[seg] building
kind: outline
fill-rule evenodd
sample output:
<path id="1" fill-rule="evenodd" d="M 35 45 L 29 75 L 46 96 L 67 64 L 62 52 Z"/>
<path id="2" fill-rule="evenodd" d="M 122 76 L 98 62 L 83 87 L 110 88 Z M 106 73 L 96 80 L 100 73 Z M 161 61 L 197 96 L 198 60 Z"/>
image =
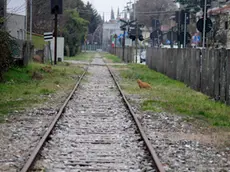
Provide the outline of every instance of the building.
<path id="1" fill-rule="evenodd" d="M 17 14 L 7 13 L 6 18 L 6 29 L 10 34 L 13 37 L 20 40 L 25 40 L 26 36 L 26 16 Z"/>
<path id="2" fill-rule="evenodd" d="M 228 3 L 225 4 L 216 6 L 214 6 L 208 10 L 208 14 L 211 19 L 213 23 L 213 34 L 212 36 L 214 40 L 212 44 L 215 48 L 221 47 L 225 48 L 230 49 L 230 29 L 229 25 L 230 17 L 230 4 Z"/>
<path id="3" fill-rule="evenodd" d="M 120 26 L 121 26 L 119 10 L 118 10 L 117 14 L 117 18 L 115 20 L 115 16 L 112 8 L 111 13 L 111 17 L 110 21 L 106 22 L 104 22 L 103 27 L 103 39 L 102 37 L 103 43 L 103 50 L 109 50 L 111 48 L 112 44 L 113 38 L 112 38 L 115 34 L 119 36 L 119 35 L 123 34 L 123 31 L 121 31 Z M 117 40 L 117 44 L 115 45 L 119 46 L 120 44 L 119 40 Z"/>
<path id="4" fill-rule="evenodd" d="M 120 35 L 122 32 L 120 28 L 120 24 L 121 25 L 119 21 L 115 20 L 110 20 L 112 21 L 106 22 L 103 24 L 103 49 L 105 49 L 110 48 L 110 47 L 112 43 L 111 40 L 112 42 L 112 35 L 116 35 L 114 34 Z"/>

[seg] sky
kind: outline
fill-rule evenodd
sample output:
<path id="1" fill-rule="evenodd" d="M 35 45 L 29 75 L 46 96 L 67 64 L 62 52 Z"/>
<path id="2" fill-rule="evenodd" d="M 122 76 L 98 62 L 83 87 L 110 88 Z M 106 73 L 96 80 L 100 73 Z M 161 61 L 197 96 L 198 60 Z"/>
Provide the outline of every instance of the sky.
<path id="1" fill-rule="evenodd" d="M 98 10 L 99 14 L 103 15 L 103 11 L 105 15 L 105 19 L 107 20 L 110 19 L 111 11 L 111 9 L 112 7 L 115 13 L 116 16 L 118 6 L 120 9 L 120 13 L 123 10 L 126 5 L 127 2 L 130 2 L 130 0 L 84 0 L 84 2 L 87 2 L 88 1 L 93 4 L 94 7 Z M 131 2 L 134 2 L 134 0 L 131 0 Z"/>
<path id="2" fill-rule="evenodd" d="M 106 20 L 110 19 L 111 9 L 112 7 L 114 10 L 116 16 L 118 6 L 120 8 L 120 12 L 123 10 L 126 5 L 126 3 L 130 1 L 130 0 L 83 0 L 86 3 L 88 1 L 93 4 L 93 5 L 97 10 L 100 15 L 103 15 L 104 12 L 105 18 Z M 25 15 L 26 7 L 25 2 L 27 1 L 25 0 L 7 0 L 8 6 L 8 10 L 6 11 L 14 13 L 21 14 Z M 132 3 L 134 0 L 131 0 Z M 64 3 L 64 0 L 63 1 Z"/>

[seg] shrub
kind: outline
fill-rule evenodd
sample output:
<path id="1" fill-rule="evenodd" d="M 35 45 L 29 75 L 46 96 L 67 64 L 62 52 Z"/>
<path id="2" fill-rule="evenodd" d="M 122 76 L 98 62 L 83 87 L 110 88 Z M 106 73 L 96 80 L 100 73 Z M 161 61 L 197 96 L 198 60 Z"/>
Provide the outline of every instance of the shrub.
<path id="1" fill-rule="evenodd" d="M 5 31 L 0 29 L 0 62 L 0 81 L 4 80 L 3 79 L 3 73 L 8 70 L 13 61 L 12 53 L 15 51 L 18 51 L 19 47 L 16 42 L 14 38 L 10 36 L 8 32 Z"/>

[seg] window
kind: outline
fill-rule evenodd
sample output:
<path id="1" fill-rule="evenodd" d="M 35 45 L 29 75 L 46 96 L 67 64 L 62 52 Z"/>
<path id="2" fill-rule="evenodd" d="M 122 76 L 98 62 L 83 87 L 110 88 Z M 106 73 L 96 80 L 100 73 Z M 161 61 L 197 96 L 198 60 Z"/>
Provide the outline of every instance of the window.
<path id="1" fill-rule="evenodd" d="M 17 38 L 20 39 L 20 34 L 18 30 L 17 33 Z"/>

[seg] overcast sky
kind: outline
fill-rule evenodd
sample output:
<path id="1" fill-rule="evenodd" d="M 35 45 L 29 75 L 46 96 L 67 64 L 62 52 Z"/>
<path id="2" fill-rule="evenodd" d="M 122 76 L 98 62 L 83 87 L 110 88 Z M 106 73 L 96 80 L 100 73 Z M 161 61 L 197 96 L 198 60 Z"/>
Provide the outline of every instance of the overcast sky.
<path id="1" fill-rule="evenodd" d="M 130 1 L 130 0 L 82 0 L 85 2 L 89 1 L 89 2 L 93 4 L 94 7 L 98 10 L 99 14 L 103 15 L 103 13 L 105 14 L 105 18 L 107 19 L 111 18 L 110 17 L 111 8 L 113 8 L 116 14 L 118 6 L 120 9 L 120 13 L 124 8 L 125 5 L 126 7 L 126 3 Z M 8 2 L 8 11 L 13 13 L 24 14 L 25 14 L 26 9 L 25 11 L 26 6 L 25 4 L 26 0 L 7 0 Z M 135 0 L 131 0 L 133 2 Z M 63 1 L 64 3 L 64 0 Z"/>

